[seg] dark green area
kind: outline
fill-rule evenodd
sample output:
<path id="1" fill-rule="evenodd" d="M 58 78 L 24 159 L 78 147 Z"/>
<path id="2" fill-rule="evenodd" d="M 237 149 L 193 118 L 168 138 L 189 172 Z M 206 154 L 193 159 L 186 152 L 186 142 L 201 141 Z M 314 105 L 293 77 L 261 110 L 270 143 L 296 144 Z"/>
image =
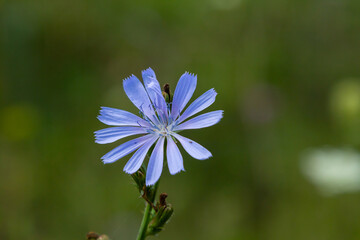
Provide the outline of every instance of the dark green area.
<path id="1" fill-rule="evenodd" d="M 126 139 L 113 144 L 99 145 L 94 143 L 93 131 L 106 127 L 96 119 L 100 106 L 109 106 L 136 112 L 135 108 L 127 98 L 122 88 L 122 79 L 132 74 L 141 77 L 140 70 L 153 67 L 161 84 L 169 83 L 173 91 L 179 77 L 186 71 L 198 73 L 198 86 L 193 99 L 214 86 L 219 94 L 210 110 L 224 109 L 224 117 L 219 124 L 207 129 L 184 131 L 184 135 L 202 144 L 213 153 L 213 158 L 203 162 L 193 159 L 182 150 L 186 172 L 171 176 L 165 166 L 159 191 L 168 193 L 168 201 L 174 208 L 172 219 L 157 239 L 178 240 L 321 240 L 360 239 L 360 194 L 356 192 L 328 197 L 323 196 L 302 174 L 298 165 L 304 150 L 326 146 L 360 148 L 360 109 L 356 89 L 360 83 L 360 0 L 277 0 L 139 1 L 82 1 L 56 0 L 52 1 L 6 1 L 0 3 L 0 240 L 45 240 L 84 239 L 87 232 L 94 231 L 107 234 L 114 240 L 135 239 L 142 215 L 143 203 L 130 177 L 121 171 L 129 156 L 109 165 L 102 164 L 100 157 Z"/>

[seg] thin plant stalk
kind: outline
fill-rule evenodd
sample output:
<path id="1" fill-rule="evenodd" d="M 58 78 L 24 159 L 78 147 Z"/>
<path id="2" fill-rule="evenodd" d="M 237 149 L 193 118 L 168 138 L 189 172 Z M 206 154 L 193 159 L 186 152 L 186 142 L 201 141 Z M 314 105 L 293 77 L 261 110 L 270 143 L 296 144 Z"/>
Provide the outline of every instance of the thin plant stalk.
<path id="1" fill-rule="evenodd" d="M 147 228 L 150 220 L 150 217 L 152 209 L 152 205 L 146 202 L 145 210 L 144 213 L 143 217 L 136 240 L 144 240 L 146 237 Z M 157 181 L 154 187 L 154 190 L 150 200 L 149 198 L 149 200 L 154 206 L 154 202 L 158 186 L 159 181 Z"/>

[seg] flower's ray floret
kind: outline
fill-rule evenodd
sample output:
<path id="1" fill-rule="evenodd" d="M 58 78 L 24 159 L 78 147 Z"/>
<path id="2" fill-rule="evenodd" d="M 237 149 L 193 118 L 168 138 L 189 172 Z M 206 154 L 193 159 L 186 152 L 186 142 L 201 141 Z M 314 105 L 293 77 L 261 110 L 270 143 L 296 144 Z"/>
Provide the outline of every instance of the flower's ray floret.
<path id="1" fill-rule="evenodd" d="M 211 152 L 199 144 L 194 141 L 174 133 L 173 136 L 181 143 L 184 148 L 188 153 L 190 155 L 194 158 L 200 160 L 204 160 L 209 158 L 213 156 L 212 155 Z"/>
<path id="2" fill-rule="evenodd" d="M 132 75 L 124 80 L 123 83 L 124 90 L 128 97 L 131 101 L 147 118 L 151 120 L 153 124 L 157 124 L 159 123 L 154 110 L 147 93 L 143 85 L 140 81 L 136 76 Z"/>
<path id="3" fill-rule="evenodd" d="M 152 185 L 156 183 L 160 177 L 162 170 L 163 166 L 164 148 L 164 137 L 160 137 L 157 143 L 156 144 L 154 149 L 150 157 L 150 158 L 147 169 L 146 180 L 146 184 L 147 186 Z"/>
<path id="4" fill-rule="evenodd" d="M 148 142 L 154 136 L 150 135 L 146 135 L 129 141 L 124 143 L 121 145 L 115 148 L 106 154 L 102 157 L 104 163 L 112 163 L 136 150 L 138 148 Z"/>
<path id="5" fill-rule="evenodd" d="M 163 97 L 159 82 L 157 81 L 155 73 L 151 68 L 142 71 L 143 85 L 138 78 L 132 75 L 124 80 L 123 84 L 125 92 L 131 101 L 140 111 L 140 117 L 126 111 L 107 107 L 102 107 L 98 119 L 105 124 L 116 127 L 106 128 L 95 132 L 95 138 L 97 143 L 102 144 L 110 143 L 129 136 L 141 134 L 143 135 L 124 143 L 110 151 L 102 157 L 103 163 L 111 163 L 135 151 L 135 152 L 124 167 L 124 171 L 129 174 L 135 173 L 141 166 L 144 161 L 146 155 L 155 143 L 155 147 L 151 154 L 147 169 L 146 180 L 146 185 L 152 185 L 156 183 L 160 177 L 163 167 L 165 141 L 166 139 L 166 157 L 169 170 L 172 175 L 184 170 L 183 162 L 183 158 L 177 145 L 174 140 L 177 139 L 183 147 L 187 153 L 196 159 L 203 160 L 211 157 L 212 155 L 207 149 L 194 141 L 182 136 L 176 132 L 189 129 L 197 129 L 211 126 L 219 122 L 223 115 L 223 111 L 221 110 L 205 113 L 190 119 L 189 118 L 210 106 L 215 100 L 217 94 L 214 89 L 210 89 L 198 98 L 181 114 L 187 104 L 191 98 L 195 90 L 197 82 L 197 76 L 186 72 L 180 78 L 175 90 L 172 103 L 167 103 Z"/>
<path id="6" fill-rule="evenodd" d="M 193 118 L 175 127 L 174 126 L 174 131 L 184 130 L 189 129 L 196 129 L 208 127 L 214 125 L 219 122 L 223 115 L 223 111 L 222 110 L 219 110 L 215 111 L 203 114 Z"/>
<path id="7" fill-rule="evenodd" d="M 139 148 L 130 159 L 127 163 L 124 168 L 124 171 L 129 174 L 132 174 L 136 172 L 141 166 L 144 160 L 144 159 L 150 148 L 156 141 L 158 138 L 157 136 L 153 136 L 153 138 L 152 138 Z"/>
<path id="8" fill-rule="evenodd" d="M 177 146 L 171 136 L 167 136 L 167 147 L 166 151 L 167 155 L 167 159 L 168 167 L 171 175 L 172 174 L 173 175 L 183 170 L 184 172 L 183 160 L 182 156 Z"/>
<path id="9" fill-rule="evenodd" d="M 150 68 L 147 69 L 143 71 L 142 70 L 142 75 L 144 82 L 145 87 L 153 104 L 154 104 L 155 110 L 160 119 L 161 123 L 163 124 L 167 123 L 167 117 L 168 119 L 167 110 L 167 105 L 163 96 L 162 97 L 162 92 L 159 83 L 156 78 L 155 72 Z"/>
<path id="10" fill-rule="evenodd" d="M 174 121 L 177 118 L 192 96 L 196 88 L 197 82 L 197 76 L 186 72 L 180 78 L 175 90 L 172 103 L 171 116 Z"/>
<path id="11" fill-rule="evenodd" d="M 107 107 L 101 107 L 100 114 L 97 118 L 103 123 L 112 126 L 137 126 L 141 125 L 142 126 L 149 127 L 151 126 L 148 121 L 145 120 L 129 112 L 123 110 Z"/>
<path id="12" fill-rule="evenodd" d="M 210 89 L 199 97 L 192 103 L 190 105 L 179 118 L 178 121 L 180 123 L 182 122 L 188 118 L 196 114 L 205 109 L 215 102 L 216 96 L 217 94 L 215 90 L 214 89 Z"/>
<path id="13" fill-rule="evenodd" d="M 110 127 L 112 128 L 108 128 L 96 131 L 95 134 L 96 143 L 103 144 L 111 143 L 126 137 L 139 134 L 143 134 L 147 133 L 147 129 L 140 127 Z"/>

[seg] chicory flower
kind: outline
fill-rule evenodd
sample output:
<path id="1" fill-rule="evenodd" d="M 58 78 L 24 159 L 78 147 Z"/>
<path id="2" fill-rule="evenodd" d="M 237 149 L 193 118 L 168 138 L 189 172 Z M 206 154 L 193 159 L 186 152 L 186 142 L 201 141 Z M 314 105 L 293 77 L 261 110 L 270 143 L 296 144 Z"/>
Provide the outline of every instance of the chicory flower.
<path id="1" fill-rule="evenodd" d="M 219 122 L 223 115 L 223 110 L 209 112 L 189 119 L 191 117 L 208 107 L 214 102 L 217 94 L 214 89 L 210 89 L 190 104 L 186 110 L 183 110 L 192 96 L 195 90 L 197 82 L 197 76 L 186 72 L 180 78 L 175 90 L 171 103 L 167 103 L 164 98 L 158 81 L 153 70 L 149 68 L 141 72 L 144 83 L 144 86 L 136 76 L 132 75 L 123 81 L 123 85 L 125 92 L 130 100 L 140 111 L 141 117 L 126 111 L 107 107 L 102 107 L 98 119 L 103 123 L 114 127 L 112 127 L 100 130 L 95 132 L 96 143 L 103 144 L 111 143 L 126 137 L 136 135 L 142 135 L 139 137 L 124 143 L 110 151 L 102 157 L 103 163 L 112 163 L 129 154 L 135 152 L 124 167 L 124 171 L 129 174 L 135 173 L 141 166 L 145 158 L 151 147 L 155 144 L 148 163 L 146 177 L 146 186 L 154 185 L 158 180 L 162 172 L 164 159 L 164 148 L 166 140 L 166 152 L 167 162 L 169 170 L 172 175 L 184 170 L 183 159 L 176 142 L 180 142 L 186 152 L 194 158 L 201 160 L 207 159 L 213 155 L 205 148 L 196 142 L 178 134 L 178 132 L 183 130 L 205 128 L 213 125 Z"/>

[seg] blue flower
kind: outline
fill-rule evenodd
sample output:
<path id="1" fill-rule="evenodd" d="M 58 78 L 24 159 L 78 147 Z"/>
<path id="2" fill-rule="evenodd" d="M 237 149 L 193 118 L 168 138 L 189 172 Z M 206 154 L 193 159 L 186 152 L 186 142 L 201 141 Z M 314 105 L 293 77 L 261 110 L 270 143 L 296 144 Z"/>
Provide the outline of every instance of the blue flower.
<path id="1" fill-rule="evenodd" d="M 186 72 L 180 78 L 175 90 L 172 103 L 167 104 L 162 94 L 160 86 L 152 69 L 148 68 L 142 72 L 144 86 L 136 76 L 132 75 L 123 81 L 123 85 L 125 92 L 130 100 L 140 111 L 142 118 L 127 111 L 106 107 L 102 107 L 98 119 L 103 123 L 114 127 L 103 129 L 95 132 L 96 143 L 102 144 L 111 143 L 128 136 L 137 135 L 143 135 L 139 137 L 124 143 L 110 151 L 101 158 L 104 163 L 112 163 L 129 154 L 136 150 L 125 166 L 124 171 L 129 174 L 133 174 L 140 168 L 149 149 L 155 144 L 155 146 L 151 154 L 147 169 L 146 178 L 146 186 L 155 184 L 158 180 L 162 172 L 164 153 L 164 144 L 166 138 L 166 154 L 169 171 L 173 175 L 184 169 L 182 156 L 176 144 L 176 140 L 181 143 L 186 152 L 196 159 L 203 160 L 213 156 L 208 150 L 196 142 L 178 134 L 179 131 L 190 129 L 197 129 L 211 126 L 219 122 L 223 114 L 223 110 L 213 111 L 188 119 L 211 105 L 215 100 L 217 94 L 214 89 L 210 89 L 190 104 L 187 109 L 183 111 L 193 94 L 195 90 L 197 82 L 197 76 Z"/>

